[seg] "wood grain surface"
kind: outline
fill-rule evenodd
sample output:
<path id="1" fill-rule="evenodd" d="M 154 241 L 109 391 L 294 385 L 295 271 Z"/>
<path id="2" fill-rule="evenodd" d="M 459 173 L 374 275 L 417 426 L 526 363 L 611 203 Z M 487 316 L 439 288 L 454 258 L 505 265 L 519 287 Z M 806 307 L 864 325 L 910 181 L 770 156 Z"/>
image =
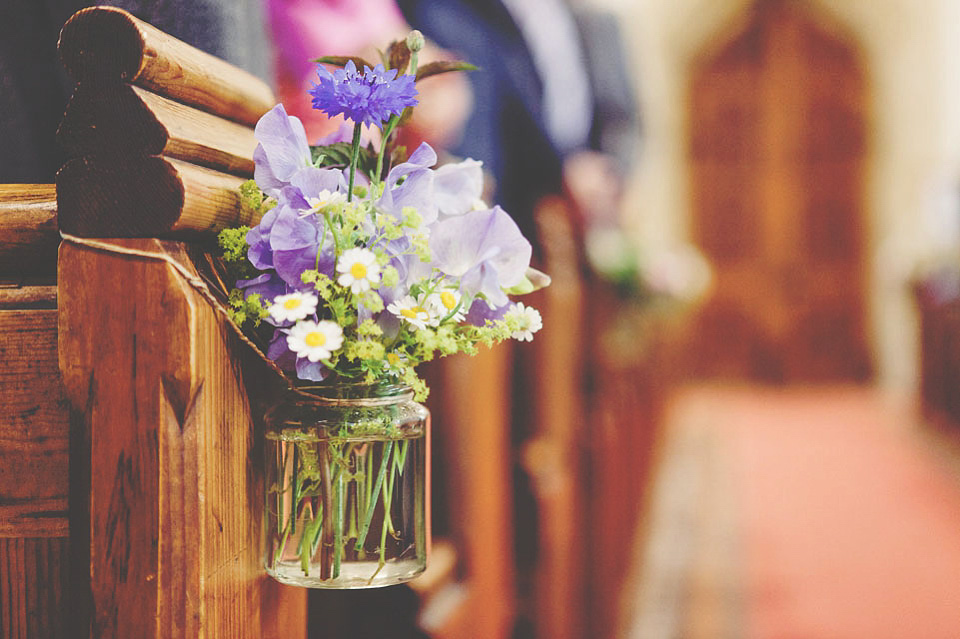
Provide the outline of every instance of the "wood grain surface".
<path id="1" fill-rule="evenodd" d="M 123 83 L 104 87 L 82 83 L 77 85 L 57 133 L 58 142 L 72 156 L 124 157 L 150 155 L 164 155 L 247 178 L 252 177 L 254 169 L 253 154 L 257 144 L 252 128 L 234 122 L 179 103 L 136 86 Z"/>
<path id="2" fill-rule="evenodd" d="M 57 310 L 0 310 L 0 401 L 0 537 L 66 537 L 68 532 L 67 507 L 69 444 L 69 415 L 57 365 Z"/>
<path id="3" fill-rule="evenodd" d="M 63 166 L 57 176 L 57 194 L 60 228 L 66 233 L 86 237 L 156 237 L 185 236 L 194 237 L 203 232 L 215 233 L 228 226 L 253 225 L 260 220 L 241 215 L 238 191 L 242 178 L 171 158 L 153 156 L 135 159 L 109 159 L 88 157 L 71 160 Z"/>
<path id="4" fill-rule="evenodd" d="M 69 563 L 69 541 L 61 538 L 0 538 L 0 637 L 7 639 L 65 639 L 77 636 L 69 612 L 70 585 L 68 572 L 65 568 Z"/>
<path id="5" fill-rule="evenodd" d="M 0 279 L 16 279 L 29 275 L 53 276 L 55 272 L 56 252 L 60 239 L 57 230 L 56 192 L 54 184 L 0 184 Z"/>
<path id="6" fill-rule="evenodd" d="M 284 588 L 267 578 L 261 566 L 262 468 L 262 426 L 258 420 L 263 400 L 247 393 L 247 387 L 262 393 L 272 383 L 205 299 L 166 261 L 118 254 L 69 243 L 62 248 L 60 262 L 60 364 L 70 401 L 81 412 L 89 440 L 89 572 L 92 601 L 92 634 L 98 637 L 304 637 L 306 631 L 305 592 Z M 114 245 L 167 256 L 190 271 L 192 267 L 183 244 L 153 240 L 118 240 Z"/>
<path id="7" fill-rule="evenodd" d="M 63 27 L 58 46 L 61 59 L 68 72 L 77 82 L 104 85 L 126 81 L 172 99 L 247 125 L 254 125 L 261 115 L 274 106 L 276 101 L 268 85 L 255 76 L 177 39 L 136 18 L 124 10 L 112 7 L 91 7 L 75 13 Z"/>

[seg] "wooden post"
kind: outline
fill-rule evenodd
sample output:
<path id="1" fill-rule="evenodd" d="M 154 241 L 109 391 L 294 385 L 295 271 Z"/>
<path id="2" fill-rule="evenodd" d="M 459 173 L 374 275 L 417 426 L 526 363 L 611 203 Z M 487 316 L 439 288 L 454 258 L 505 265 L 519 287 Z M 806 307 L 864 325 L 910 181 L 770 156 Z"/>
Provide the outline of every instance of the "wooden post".
<path id="1" fill-rule="evenodd" d="M 306 592 L 272 582 L 261 568 L 262 464 L 262 428 L 258 418 L 272 381 L 258 359 L 253 358 L 209 302 L 188 281 L 197 276 L 183 244 L 153 240 L 119 240 L 108 250 L 66 243 L 60 249 L 60 365 L 66 388 L 87 441 L 87 457 L 72 462 L 87 465 L 91 630 L 94 637 L 140 638 L 199 637 L 306 637 Z M 156 257 L 121 254 L 124 250 L 152 254 Z"/>

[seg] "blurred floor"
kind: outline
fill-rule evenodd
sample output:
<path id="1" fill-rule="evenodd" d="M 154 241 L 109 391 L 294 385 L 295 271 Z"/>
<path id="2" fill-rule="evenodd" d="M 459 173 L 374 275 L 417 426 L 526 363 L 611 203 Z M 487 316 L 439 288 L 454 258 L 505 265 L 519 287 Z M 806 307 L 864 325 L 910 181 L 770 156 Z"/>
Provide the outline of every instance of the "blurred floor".
<path id="1" fill-rule="evenodd" d="M 908 405 L 891 402 L 874 390 L 858 388 L 798 389 L 702 387 L 684 389 L 671 404 L 641 552 L 634 609 L 623 635 L 629 639 L 954 639 L 960 637 L 960 472 L 951 449 L 921 426 Z"/>

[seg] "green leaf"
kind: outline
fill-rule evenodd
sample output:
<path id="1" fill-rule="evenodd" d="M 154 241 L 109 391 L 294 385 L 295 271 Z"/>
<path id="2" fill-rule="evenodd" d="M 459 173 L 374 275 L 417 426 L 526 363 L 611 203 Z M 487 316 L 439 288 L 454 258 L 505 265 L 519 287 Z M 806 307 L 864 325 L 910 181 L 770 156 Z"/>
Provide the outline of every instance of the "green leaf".
<path id="1" fill-rule="evenodd" d="M 335 167 L 340 168 L 349 166 L 353 146 L 348 142 L 339 142 L 329 145 L 311 147 L 311 156 L 314 165 L 322 167 Z M 358 170 L 369 176 L 375 171 L 376 163 L 376 153 L 369 147 L 365 148 L 361 147 L 359 151 Z"/>
<path id="2" fill-rule="evenodd" d="M 473 64 L 461 61 L 436 61 L 421 66 L 417 71 L 415 80 L 419 81 L 425 78 L 444 73 L 456 71 L 471 71 L 480 69 Z"/>

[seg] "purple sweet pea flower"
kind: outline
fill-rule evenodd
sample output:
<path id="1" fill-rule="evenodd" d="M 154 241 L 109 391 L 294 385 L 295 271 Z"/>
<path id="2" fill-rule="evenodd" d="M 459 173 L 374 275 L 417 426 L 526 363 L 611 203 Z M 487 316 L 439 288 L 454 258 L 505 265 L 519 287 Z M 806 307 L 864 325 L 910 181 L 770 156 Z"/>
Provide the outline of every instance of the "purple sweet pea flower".
<path id="1" fill-rule="evenodd" d="M 475 203 L 481 198 L 483 185 L 482 162 L 470 159 L 458 163 L 445 165 L 437 169 L 434 173 L 434 199 L 440 213 L 445 216 L 453 216 L 462 215 L 473 209 Z"/>
<path id="2" fill-rule="evenodd" d="M 314 214 L 302 214 L 296 209 L 286 206 L 281 209 L 272 225 L 269 237 L 273 266 L 280 278 L 293 288 L 298 290 L 310 287 L 303 284 L 301 278 L 302 272 L 316 267 L 321 272 L 333 276 L 335 261 L 332 239 L 329 233 L 320 234 L 323 229 L 323 218 Z"/>
<path id="3" fill-rule="evenodd" d="M 482 294 L 491 306 L 500 306 L 507 303 L 508 299 L 502 289 L 519 284 L 524 278 L 532 253 L 532 248 L 510 216 L 497 205 L 493 209 L 474 211 L 458 216 L 445 219 L 436 224 L 431 234 L 430 245 L 434 259 L 434 266 L 449 277 L 460 280 L 461 290 L 466 295 Z"/>
<path id="4" fill-rule="evenodd" d="M 297 357 L 295 368 L 297 375 L 300 379 L 314 381 L 321 381 L 328 377 L 331 371 L 322 361 L 312 362 L 306 357 Z"/>
<path id="5" fill-rule="evenodd" d="M 255 278 L 244 280 L 237 280 L 236 287 L 243 291 L 245 299 L 254 294 L 259 294 L 264 302 L 269 305 L 275 297 L 291 292 L 286 283 L 274 273 L 265 273 Z"/>
<path id="6" fill-rule="evenodd" d="M 417 105 L 414 75 L 406 74 L 398 76 L 395 68 L 387 71 L 379 64 L 374 68 L 364 67 L 364 73 L 358 72 L 353 61 L 348 61 L 344 68 L 331 72 L 322 65 L 317 66 L 318 82 L 307 92 L 313 96 L 312 106 L 332 117 L 341 114 L 352 122 L 379 126 L 393 115 L 400 115 L 405 108 Z"/>
<path id="7" fill-rule="evenodd" d="M 280 329 L 275 330 L 272 339 L 268 346 L 267 352 L 267 356 L 272 360 L 280 367 L 285 370 L 295 369 L 297 357 L 295 353 L 289 349 L 287 342 L 287 331 Z"/>
<path id="8" fill-rule="evenodd" d="M 298 171 L 291 176 L 289 184 L 279 191 L 278 199 L 296 209 L 307 210 L 312 208 L 308 198 L 316 197 L 323 191 L 338 192 L 346 194 L 347 190 L 347 183 L 342 171 L 335 169 L 326 169 L 311 167 L 307 167 Z"/>
<path id="9" fill-rule="evenodd" d="M 268 194 L 276 196 L 296 172 L 311 165 L 311 154 L 304 128 L 299 119 L 293 116 L 288 116 L 282 104 L 278 104 L 260 118 L 255 128 L 255 136 L 259 143 L 254 153 L 255 168 L 254 177 L 259 187 Z"/>
<path id="10" fill-rule="evenodd" d="M 346 123 L 341 123 L 338 129 L 321 138 L 317 142 L 317 146 L 325 146 L 340 143 L 352 143 L 353 135 L 353 127 Z M 361 138 L 361 145 L 363 146 L 365 141 Z"/>
<path id="11" fill-rule="evenodd" d="M 506 313 L 512 305 L 509 301 L 501 306 L 491 307 L 487 302 L 482 299 L 476 298 L 473 302 L 465 317 L 464 321 L 469 324 L 476 326 L 484 326 L 488 320 L 493 321 L 503 318 Z"/>
<path id="12" fill-rule="evenodd" d="M 269 240 L 270 232 L 278 214 L 282 207 L 278 206 L 273 208 L 264 215 L 259 225 L 252 227 L 246 235 L 246 241 L 248 245 L 248 259 L 255 268 L 263 270 L 273 268 L 273 255 Z"/>
<path id="13" fill-rule="evenodd" d="M 397 165 L 390 170 L 386 179 L 384 192 L 377 203 L 378 210 L 400 220 L 402 215 L 402 209 L 407 206 L 415 208 L 422 218 L 425 226 L 432 223 L 437 219 L 437 204 L 434 195 L 434 171 L 430 169 L 437 161 L 437 154 L 428 143 L 422 143 L 406 162 Z M 398 185 L 402 178 L 402 183 Z"/>

